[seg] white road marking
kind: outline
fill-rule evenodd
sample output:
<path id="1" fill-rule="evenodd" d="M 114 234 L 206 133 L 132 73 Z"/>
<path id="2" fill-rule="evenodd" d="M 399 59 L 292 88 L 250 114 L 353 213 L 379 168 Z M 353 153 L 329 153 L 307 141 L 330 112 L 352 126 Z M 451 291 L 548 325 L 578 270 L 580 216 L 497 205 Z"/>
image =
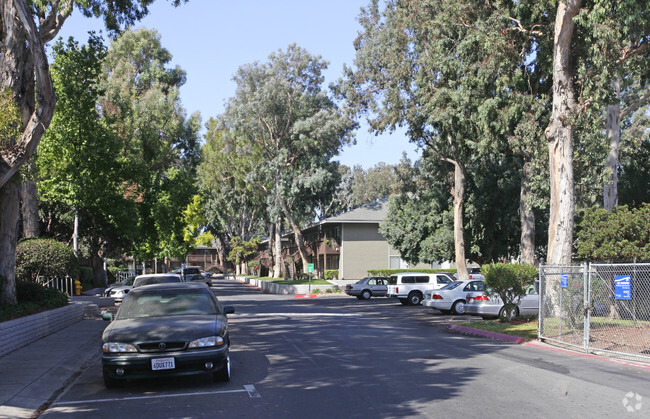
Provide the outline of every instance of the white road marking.
<path id="1" fill-rule="evenodd" d="M 260 398 L 261 396 L 257 391 L 254 386 L 255 385 L 244 385 L 245 390 L 248 392 L 250 398 Z"/>
<path id="2" fill-rule="evenodd" d="M 205 395 L 209 395 L 233 393 L 240 393 L 244 392 L 248 393 L 251 398 L 256 398 L 261 397 L 253 385 L 244 385 L 244 389 L 207 392 L 181 393 L 175 394 L 129 397 L 123 397 L 100 399 L 69 401 L 62 401 L 54 403 L 52 406 L 70 405 L 74 405 L 92 403 L 100 403 L 120 401 L 127 401 L 158 398 L 166 398 L 181 397 Z"/>

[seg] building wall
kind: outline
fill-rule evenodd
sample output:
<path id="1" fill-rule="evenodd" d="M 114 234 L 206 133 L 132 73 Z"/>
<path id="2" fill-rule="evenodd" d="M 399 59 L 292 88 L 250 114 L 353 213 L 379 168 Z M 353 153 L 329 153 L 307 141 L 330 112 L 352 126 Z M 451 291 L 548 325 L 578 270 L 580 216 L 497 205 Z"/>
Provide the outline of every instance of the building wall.
<path id="1" fill-rule="evenodd" d="M 369 269 L 387 269 L 389 266 L 389 246 L 385 239 L 378 231 L 378 224 L 370 223 L 372 224 L 343 224 L 342 233 L 342 243 L 340 269 L 341 279 L 350 280 L 356 280 L 361 279 L 366 276 Z"/>

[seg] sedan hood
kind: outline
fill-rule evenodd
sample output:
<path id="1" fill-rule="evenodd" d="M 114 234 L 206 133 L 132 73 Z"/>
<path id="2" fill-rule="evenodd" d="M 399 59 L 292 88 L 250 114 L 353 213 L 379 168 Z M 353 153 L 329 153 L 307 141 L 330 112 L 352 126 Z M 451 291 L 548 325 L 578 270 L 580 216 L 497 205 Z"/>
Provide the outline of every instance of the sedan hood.
<path id="1" fill-rule="evenodd" d="M 188 316 L 168 316 L 118 320 L 113 321 L 105 330 L 102 337 L 103 342 L 114 342 L 131 343 L 148 342 L 164 340 L 180 340 L 185 341 L 210 336 L 223 335 L 228 322 L 224 316 L 210 315 L 201 316 L 190 315 Z"/>

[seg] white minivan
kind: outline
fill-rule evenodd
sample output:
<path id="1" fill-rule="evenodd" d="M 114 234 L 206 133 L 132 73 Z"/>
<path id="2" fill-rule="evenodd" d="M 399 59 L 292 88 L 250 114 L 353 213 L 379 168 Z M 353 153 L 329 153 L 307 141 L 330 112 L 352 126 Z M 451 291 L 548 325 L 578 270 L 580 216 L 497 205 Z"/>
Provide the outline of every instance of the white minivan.
<path id="1" fill-rule="evenodd" d="M 387 297 L 398 298 L 403 305 L 419 305 L 423 299 L 424 295 L 427 290 L 432 290 L 441 288 L 455 280 L 452 275 L 445 273 L 430 273 L 404 272 L 391 275 L 388 282 L 387 293 Z"/>

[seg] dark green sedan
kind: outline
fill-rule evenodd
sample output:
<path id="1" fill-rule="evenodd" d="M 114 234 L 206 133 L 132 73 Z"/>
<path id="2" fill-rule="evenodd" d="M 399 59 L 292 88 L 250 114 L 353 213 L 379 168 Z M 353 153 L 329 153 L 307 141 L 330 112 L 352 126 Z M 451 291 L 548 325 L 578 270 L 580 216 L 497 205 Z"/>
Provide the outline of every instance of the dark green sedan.
<path id="1" fill-rule="evenodd" d="M 234 313 L 234 307 L 223 307 L 208 287 L 199 283 L 167 283 L 138 287 L 129 292 L 120 307 L 114 319 L 111 314 L 105 314 L 103 319 L 112 321 L 102 335 L 102 361 L 104 382 L 107 388 L 117 387 L 129 379 L 200 374 L 212 374 L 215 381 L 230 381 L 229 336 L 227 314 Z"/>

